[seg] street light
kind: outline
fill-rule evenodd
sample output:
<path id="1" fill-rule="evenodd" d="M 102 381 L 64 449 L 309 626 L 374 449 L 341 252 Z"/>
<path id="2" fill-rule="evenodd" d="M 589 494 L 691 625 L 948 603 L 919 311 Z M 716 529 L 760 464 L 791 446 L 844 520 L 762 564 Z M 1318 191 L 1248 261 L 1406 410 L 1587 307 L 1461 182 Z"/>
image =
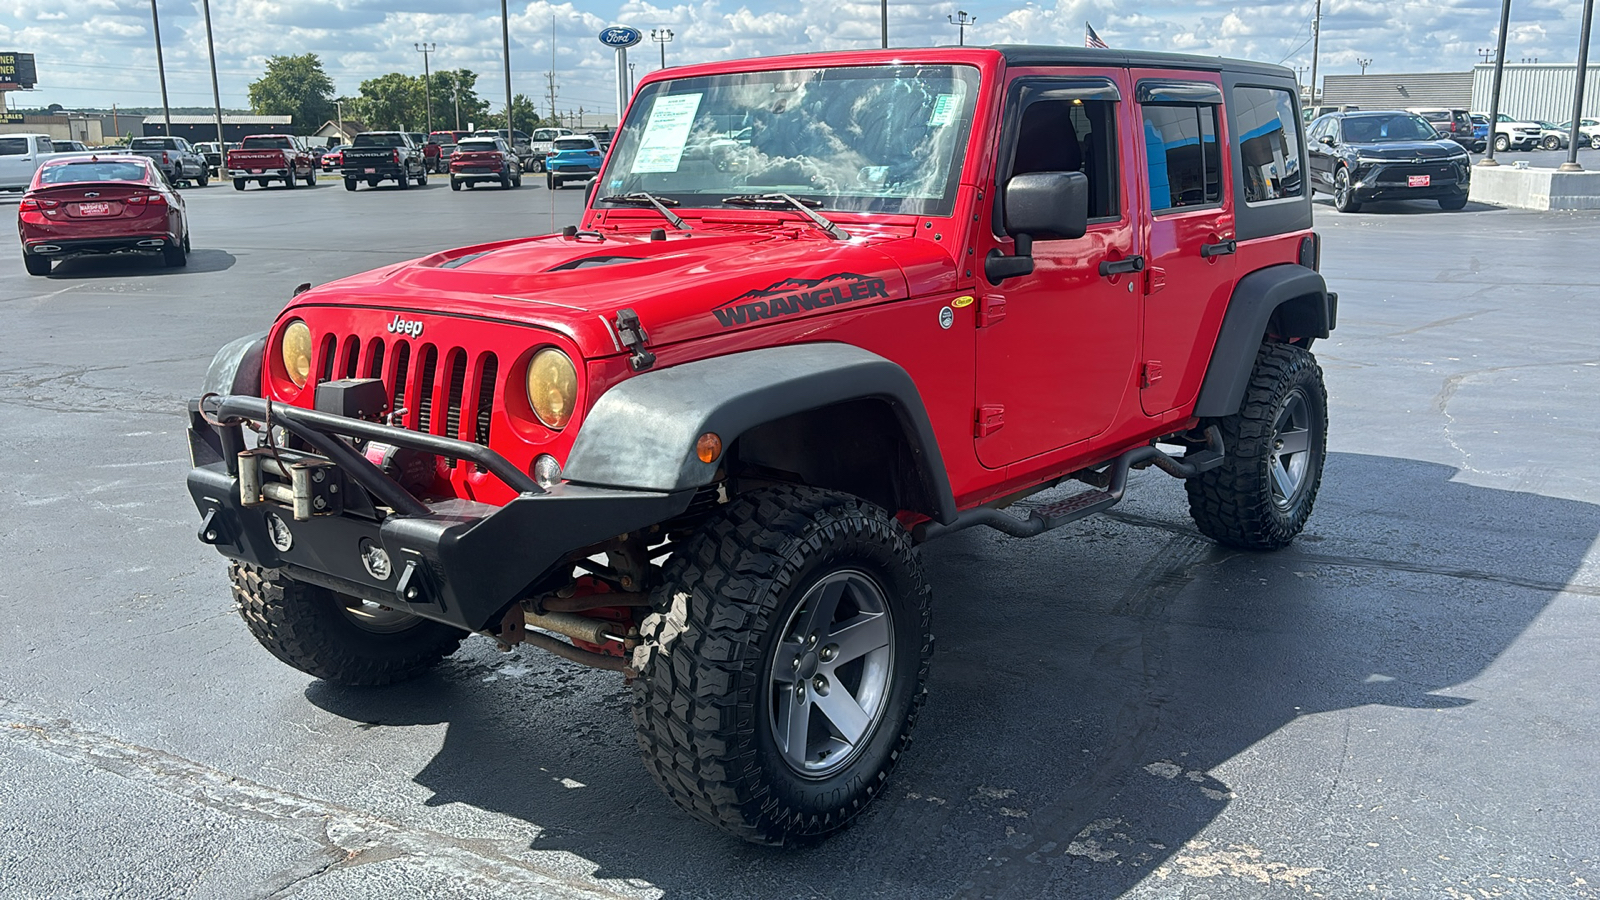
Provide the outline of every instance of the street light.
<path id="1" fill-rule="evenodd" d="M 414 43 L 414 49 L 424 55 L 425 71 L 425 95 L 426 113 L 425 117 L 428 135 L 432 133 L 431 82 L 431 71 L 429 65 L 429 55 L 436 50 L 436 44 L 423 42 L 424 43 Z"/>
<path id="2" fill-rule="evenodd" d="M 163 102 L 165 125 L 165 134 L 171 137 L 171 115 L 164 69 L 164 65 L 159 28 L 159 21 L 156 4 L 156 0 L 151 0 L 151 9 L 158 67 L 158 74 Z"/>
<path id="3" fill-rule="evenodd" d="M 958 45 L 964 46 L 964 32 L 966 27 L 975 24 L 977 17 L 969 17 L 967 13 L 962 10 L 958 10 L 956 17 L 946 16 L 950 23 L 957 26 L 959 30 L 958 37 Z"/>
<path id="4" fill-rule="evenodd" d="M 665 69 L 665 44 L 672 41 L 674 37 L 674 33 L 669 29 L 652 29 L 651 34 L 651 39 L 659 44 L 661 53 L 661 68 Z"/>
<path id="5" fill-rule="evenodd" d="M 1358 58 L 1357 62 L 1361 69 L 1361 73 L 1364 77 L 1366 73 L 1366 69 L 1370 66 L 1373 61 L 1371 58 Z"/>

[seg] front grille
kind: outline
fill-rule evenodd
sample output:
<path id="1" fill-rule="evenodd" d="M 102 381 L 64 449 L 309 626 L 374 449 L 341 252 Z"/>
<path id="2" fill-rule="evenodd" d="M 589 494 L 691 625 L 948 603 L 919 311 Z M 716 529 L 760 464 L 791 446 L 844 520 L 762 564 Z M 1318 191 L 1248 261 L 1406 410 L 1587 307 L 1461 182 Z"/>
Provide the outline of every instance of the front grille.
<path id="1" fill-rule="evenodd" d="M 364 344 L 359 336 L 326 334 L 318 344 L 321 355 L 314 366 L 321 382 L 338 377 L 371 377 L 383 379 L 391 399 L 391 414 L 399 412 L 392 424 L 415 430 L 489 445 L 498 373 L 498 359 L 492 352 L 473 356 L 460 346 L 443 351 L 430 342 L 414 348 L 407 338 L 372 338 Z M 455 469 L 456 461 L 450 459 L 446 466 Z"/>
<path id="2" fill-rule="evenodd" d="M 1455 167 L 1449 164 L 1437 165 L 1398 164 L 1386 166 L 1377 172 L 1376 183 L 1407 185 L 1409 175 L 1429 175 L 1433 186 L 1453 183 L 1458 179 Z"/>

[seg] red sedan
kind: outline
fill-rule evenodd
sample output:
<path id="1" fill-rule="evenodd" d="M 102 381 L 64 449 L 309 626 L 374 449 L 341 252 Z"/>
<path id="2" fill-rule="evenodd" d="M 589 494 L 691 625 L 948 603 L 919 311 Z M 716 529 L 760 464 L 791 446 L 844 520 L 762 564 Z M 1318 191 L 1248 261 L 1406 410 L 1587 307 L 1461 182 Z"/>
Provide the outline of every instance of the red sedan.
<path id="1" fill-rule="evenodd" d="M 132 252 L 161 253 L 168 267 L 186 266 L 189 238 L 184 201 L 149 160 L 135 156 L 73 156 L 47 160 L 41 165 L 19 205 L 18 224 L 26 270 L 32 275 L 49 275 L 52 259 L 81 255 Z"/>

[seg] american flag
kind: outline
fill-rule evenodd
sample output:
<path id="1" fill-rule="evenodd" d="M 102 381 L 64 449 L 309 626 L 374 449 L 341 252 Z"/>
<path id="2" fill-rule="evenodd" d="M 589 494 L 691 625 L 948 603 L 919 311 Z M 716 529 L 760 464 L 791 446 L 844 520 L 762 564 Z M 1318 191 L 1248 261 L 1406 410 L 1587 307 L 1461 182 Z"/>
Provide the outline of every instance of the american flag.
<path id="1" fill-rule="evenodd" d="M 1107 44 L 1099 37 L 1090 24 L 1086 21 L 1085 26 L 1086 31 L 1085 36 L 1085 46 L 1089 48 L 1109 49 Z"/>

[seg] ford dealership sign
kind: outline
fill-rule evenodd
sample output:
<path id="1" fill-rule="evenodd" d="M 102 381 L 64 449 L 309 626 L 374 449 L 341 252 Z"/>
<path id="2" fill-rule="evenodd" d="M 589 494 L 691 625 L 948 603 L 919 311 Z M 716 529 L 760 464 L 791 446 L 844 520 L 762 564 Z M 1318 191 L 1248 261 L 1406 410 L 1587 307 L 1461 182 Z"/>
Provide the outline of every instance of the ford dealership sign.
<path id="1" fill-rule="evenodd" d="M 617 48 L 625 48 L 633 46 L 641 42 L 643 36 L 640 30 L 626 26 L 612 26 L 601 31 L 598 36 L 600 42 L 608 47 Z"/>

